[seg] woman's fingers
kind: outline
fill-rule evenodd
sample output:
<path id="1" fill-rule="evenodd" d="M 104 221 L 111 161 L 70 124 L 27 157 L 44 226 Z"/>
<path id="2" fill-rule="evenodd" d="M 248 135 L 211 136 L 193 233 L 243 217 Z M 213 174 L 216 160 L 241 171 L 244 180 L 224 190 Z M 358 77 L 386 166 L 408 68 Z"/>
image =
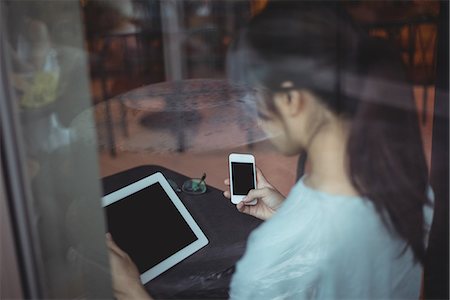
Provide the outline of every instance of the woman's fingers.
<path id="1" fill-rule="evenodd" d="M 247 196 L 242 199 L 242 202 L 250 202 L 256 199 L 265 197 L 268 193 L 268 188 L 263 188 L 261 189 L 254 189 L 250 190 Z"/>
<path id="2" fill-rule="evenodd" d="M 247 213 L 248 215 L 248 206 L 244 204 L 246 203 L 242 202 L 239 202 L 236 206 L 237 210 L 242 213 Z"/>
<path id="3" fill-rule="evenodd" d="M 264 176 L 264 175 L 260 169 L 256 167 L 256 177 L 258 186 L 262 186 L 264 187 L 269 186 L 267 187 L 272 187 L 272 186 L 267 180 Z"/>
<path id="4" fill-rule="evenodd" d="M 224 196 L 229 199 L 231 198 L 231 195 L 229 191 L 227 190 L 226 189 L 223 193 Z M 227 179 L 224 180 L 224 184 L 228 186 L 230 185 L 230 181 L 228 177 Z"/>
<path id="5" fill-rule="evenodd" d="M 123 250 L 119 248 L 115 242 L 114 242 L 110 233 L 107 233 L 106 235 L 107 245 L 108 247 L 111 251 L 119 256 L 126 258 L 128 256 Z"/>

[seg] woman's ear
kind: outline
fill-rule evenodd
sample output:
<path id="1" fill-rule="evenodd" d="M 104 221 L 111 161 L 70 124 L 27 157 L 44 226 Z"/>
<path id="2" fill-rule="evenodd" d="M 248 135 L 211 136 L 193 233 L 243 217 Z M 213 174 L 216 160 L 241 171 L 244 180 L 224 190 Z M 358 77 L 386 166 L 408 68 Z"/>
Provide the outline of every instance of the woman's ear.
<path id="1" fill-rule="evenodd" d="M 280 114 L 285 117 L 295 117 L 302 113 L 305 109 L 306 103 L 306 96 L 304 91 L 298 90 L 292 90 L 287 93 L 281 94 L 275 98 L 275 103 Z"/>

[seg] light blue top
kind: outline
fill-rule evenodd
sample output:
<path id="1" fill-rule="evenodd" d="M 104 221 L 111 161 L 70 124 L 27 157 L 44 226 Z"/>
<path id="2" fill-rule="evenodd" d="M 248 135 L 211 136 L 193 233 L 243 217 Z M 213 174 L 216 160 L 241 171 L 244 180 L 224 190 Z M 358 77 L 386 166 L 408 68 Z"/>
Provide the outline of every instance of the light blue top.
<path id="1" fill-rule="evenodd" d="M 250 235 L 245 254 L 238 263 L 232 280 L 230 295 L 232 299 L 407 299 L 419 299 L 422 269 L 420 263 L 414 263 L 411 248 L 405 249 L 405 243 L 388 230 L 376 212 L 371 202 L 360 197 L 340 196 L 332 195 L 309 188 L 300 180 L 292 190 L 282 206 L 274 216 L 259 227 Z M 432 208 L 427 206 L 424 211 L 426 223 L 429 229 L 432 217 Z"/>

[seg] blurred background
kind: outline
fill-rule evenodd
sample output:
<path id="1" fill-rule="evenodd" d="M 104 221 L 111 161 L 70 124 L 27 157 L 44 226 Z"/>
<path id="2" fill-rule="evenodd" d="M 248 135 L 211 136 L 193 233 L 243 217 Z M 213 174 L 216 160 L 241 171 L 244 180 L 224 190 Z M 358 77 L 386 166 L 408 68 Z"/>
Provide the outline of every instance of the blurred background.
<path id="1" fill-rule="evenodd" d="M 226 173 L 226 157 L 229 152 L 254 152 L 260 166 L 286 194 L 296 179 L 296 158 L 286 158 L 277 154 L 267 142 L 267 138 L 258 128 L 254 118 L 232 100 L 242 98 L 246 92 L 245 87 L 230 87 L 226 85 L 226 58 L 227 48 L 238 30 L 267 5 L 267 1 L 179 1 L 173 4 L 159 1 L 82 1 L 82 9 L 89 59 L 90 83 L 100 155 L 100 168 L 103 175 L 111 174 L 136 164 L 155 163 L 171 167 L 191 176 L 197 176 L 207 170 L 209 183 L 221 189 Z M 387 39 L 401 50 L 404 62 L 407 67 L 408 77 L 414 85 L 414 93 L 422 124 L 424 144 L 429 162 L 431 148 L 437 30 L 437 18 L 439 14 L 439 1 L 342 1 L 350 14 L 372 35 Z M 176 97 L 176 87 L 161 82 L 169 82 L 182 79 L 181 96 Z"/>

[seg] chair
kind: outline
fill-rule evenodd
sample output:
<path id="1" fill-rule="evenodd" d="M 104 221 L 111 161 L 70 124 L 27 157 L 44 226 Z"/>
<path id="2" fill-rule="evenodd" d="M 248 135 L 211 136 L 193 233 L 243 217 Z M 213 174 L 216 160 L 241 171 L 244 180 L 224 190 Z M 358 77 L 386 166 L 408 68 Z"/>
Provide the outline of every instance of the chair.
<path id="1" fill-rule="evenodd" d="M 88 42 L 92 45 L 98 45 L 91 55 L 91 75 L 94 80 L 99 79 L 101 94 L 99 100 L 105 102 L 105 109 L 107 137 L 107 144 L 111 155 L 116 156 L 115 143 L 115 139 L 111 109 L 109 101 L 114 97 L 120 94 L 149 82 L 154 81 L 160 81 L 162 77 L 162 68 L 157 69 L 162 60 L 159 47 L 160 43 L 152 43 L 152 41 L 160 39 L 160 32 L 150 32 L 137 30 L 132 32 L 111 32 L 106 34 L 95 36 Z M 120 125 L 124 136 L 128 136 L 128 128 L 126 120 L 126 109 L 121 101 L 120 103 Z"/>
<path id="2" fill-rule="evenodd" d="M 410 38 L 408 50 L 408 71 L 409 78 L 413 84 L 421 85 L 424 89 L 422 105 L 422 122 L 426 124 L 427 111 L 428 87 L 435 85 L 436 75 L 436 67 L 437 23 L 437 19 L 433 17 L 425 16 L 408 24 L 410 34 Z"/>
<path id="3" fill-rule="evenodd" d="M 407 77 L 412 84 L 422 86 L 424 90 L 422 98 L 422 122 L 426 124 L 427 110 L 428 88 L 435 83 L 437 27 L 437 17 L 430 15 L 420 15 L 409 19 L 394 21 L 382 22 L 378 22 L 366 25 L 369 34 L 376 36 L 383 37 L 388 39 L 398 46 L 401 51 L 403 60 L 407 69 Z"/>

